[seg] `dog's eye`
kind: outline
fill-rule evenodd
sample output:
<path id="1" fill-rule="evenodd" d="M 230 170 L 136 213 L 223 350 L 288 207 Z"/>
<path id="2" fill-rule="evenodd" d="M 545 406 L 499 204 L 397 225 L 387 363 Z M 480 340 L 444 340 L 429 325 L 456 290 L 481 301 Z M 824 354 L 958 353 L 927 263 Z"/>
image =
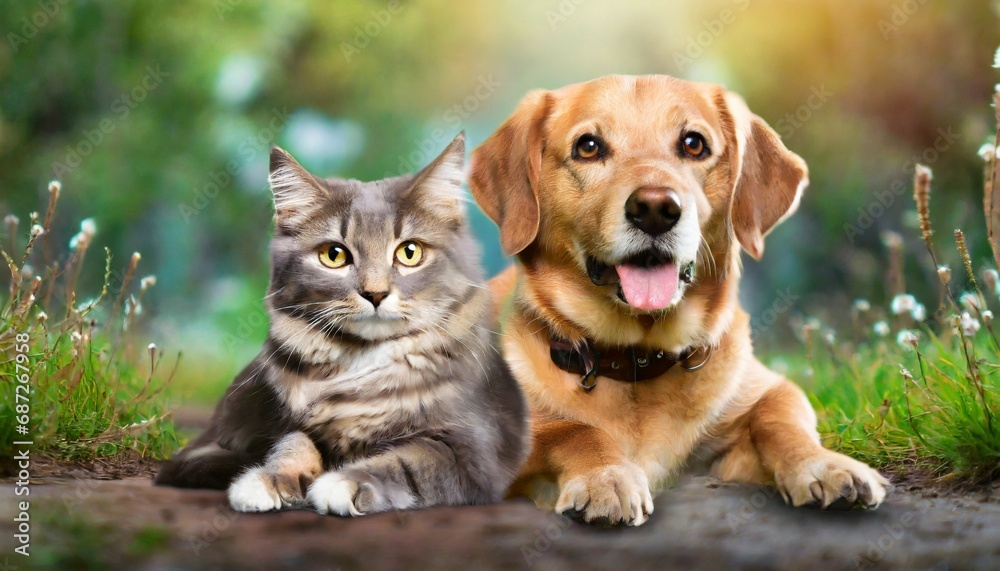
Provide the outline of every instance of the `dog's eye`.
<path id="1" fill-rule="evenodd" d="M 573 154 L 574 158 L 582 160 L 588 160 L 600 158 L 604 155 L 606 149 L 603 141 L 597 136 L 590 134 L 585 134 L 578 139 L 574 147 Z"/>
<path id="2" fill-rule="evenodd" d="M 680 148 L 683 154 L 691 158 L 700 159 L 707 157 L 709 153 L 707 145 L 701 134 L 690 132 L 682 136 Z"/>

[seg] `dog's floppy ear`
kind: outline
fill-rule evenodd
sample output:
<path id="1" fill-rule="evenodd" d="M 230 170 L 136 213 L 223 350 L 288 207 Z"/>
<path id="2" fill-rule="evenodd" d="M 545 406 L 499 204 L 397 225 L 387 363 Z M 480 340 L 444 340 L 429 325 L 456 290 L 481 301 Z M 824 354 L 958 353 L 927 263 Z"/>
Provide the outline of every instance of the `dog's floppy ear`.
<path id="1" fill-rule="evenodd" d="M 725 105 L 722 122 L 726 123 L 726 110 L 731 121 L 727 129 L 734 151 L 730 159 L 733 184 L 729 217 L 732 233 L 746 251 L 755 259 L 760 260 L 764 250 L 764 237 L 777 225 L 797 209 L 803 191 L 808 184 L 808 169 L 803 159 L 787 149 L 776 132 L 763 120 L 751 112 L 742 98 L 734 93 L 725 93 L 723 97 Z"/>
<path id="2" fill-rule="evenodd" d="M 515 111 L 498 130 L 472 153 L 469 183 L 472 194 L 483 210 L 499 227 L 501 244 L 506 253 L 513 256 L 528 247 L 536 239 L 540 219 L 538 189 L 542 158 L 544 125 L 554 98 L 552 94 L 543 90 L 536 90 L 525 96 Z"/>

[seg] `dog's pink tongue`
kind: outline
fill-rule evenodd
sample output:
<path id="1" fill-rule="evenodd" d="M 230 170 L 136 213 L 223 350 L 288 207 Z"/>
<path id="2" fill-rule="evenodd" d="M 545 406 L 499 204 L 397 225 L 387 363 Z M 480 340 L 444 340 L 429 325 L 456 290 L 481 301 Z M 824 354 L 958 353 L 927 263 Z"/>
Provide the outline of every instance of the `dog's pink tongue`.
<path id="1" fill-rule="evenodd" d="M 615 266 L 620 279 L 620 284 L 627 302 L 633 307 L 643 310 L 660 310 L 668 307 L 678 287 L 678 267 L 674 264 L 667 264 L 649 268 L 627 265 Z"/>

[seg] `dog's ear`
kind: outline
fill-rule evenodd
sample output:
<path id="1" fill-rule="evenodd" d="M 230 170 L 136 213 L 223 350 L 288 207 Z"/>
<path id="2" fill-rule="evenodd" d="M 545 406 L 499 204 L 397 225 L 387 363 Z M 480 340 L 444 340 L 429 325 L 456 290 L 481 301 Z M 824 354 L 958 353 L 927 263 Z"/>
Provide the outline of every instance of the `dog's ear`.
<path id="1" fill-rule="evenodd" d="M 808 184 L 808 169 L 803 159 L 787 149 L 776 132 L 763 120 L 751 112 L 740 96 L 727 92 L 722 95 L 724 106 L 720 110 L 732 151 L 730 155 L 731 185 L 729 220 L 731 231 L 742 246 L 753 258 L 759 260 L 764 252 L 764 237 L 777 225 L 797 209 L 802 193 Z"/>
<path id="2" fill-rule="evenodd" d="M 514 255 L 528 247 L 536 239 L 540 219 L 538 190 L 543 148 L 543 131 L 554 97 L 549 91 L 537 90 L 528 94 L 520 103 L 515 111 L 498 130 L 472 153 L 469 180 L 470 191 L 485 213 L 499 226 L 502 247 L 507 254 Z"/>

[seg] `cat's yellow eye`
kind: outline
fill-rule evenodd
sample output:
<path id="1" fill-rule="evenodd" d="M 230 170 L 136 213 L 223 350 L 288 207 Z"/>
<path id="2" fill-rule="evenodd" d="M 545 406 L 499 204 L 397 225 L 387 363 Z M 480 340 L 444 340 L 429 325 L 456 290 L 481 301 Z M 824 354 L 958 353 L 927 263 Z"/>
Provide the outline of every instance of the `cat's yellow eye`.
<path id="1" fill-rule="evenodd" d="M 335 269 L 343 267 L 351 262 L 351 256 L 348 250 L 340 244 L 330 244 L 321 248 L 319 252 L 319 258 L 321 263 L 328 268 Z"/>
<path id="2" fill-rule="evenodd" d="M 419 265 L 423 259 L 423 249 L 421 245 L 413 241 L 408 241 L 401 244 L 395 252 L 395 256 L 399 263 L 408 267 L 413 267 Z"/>

